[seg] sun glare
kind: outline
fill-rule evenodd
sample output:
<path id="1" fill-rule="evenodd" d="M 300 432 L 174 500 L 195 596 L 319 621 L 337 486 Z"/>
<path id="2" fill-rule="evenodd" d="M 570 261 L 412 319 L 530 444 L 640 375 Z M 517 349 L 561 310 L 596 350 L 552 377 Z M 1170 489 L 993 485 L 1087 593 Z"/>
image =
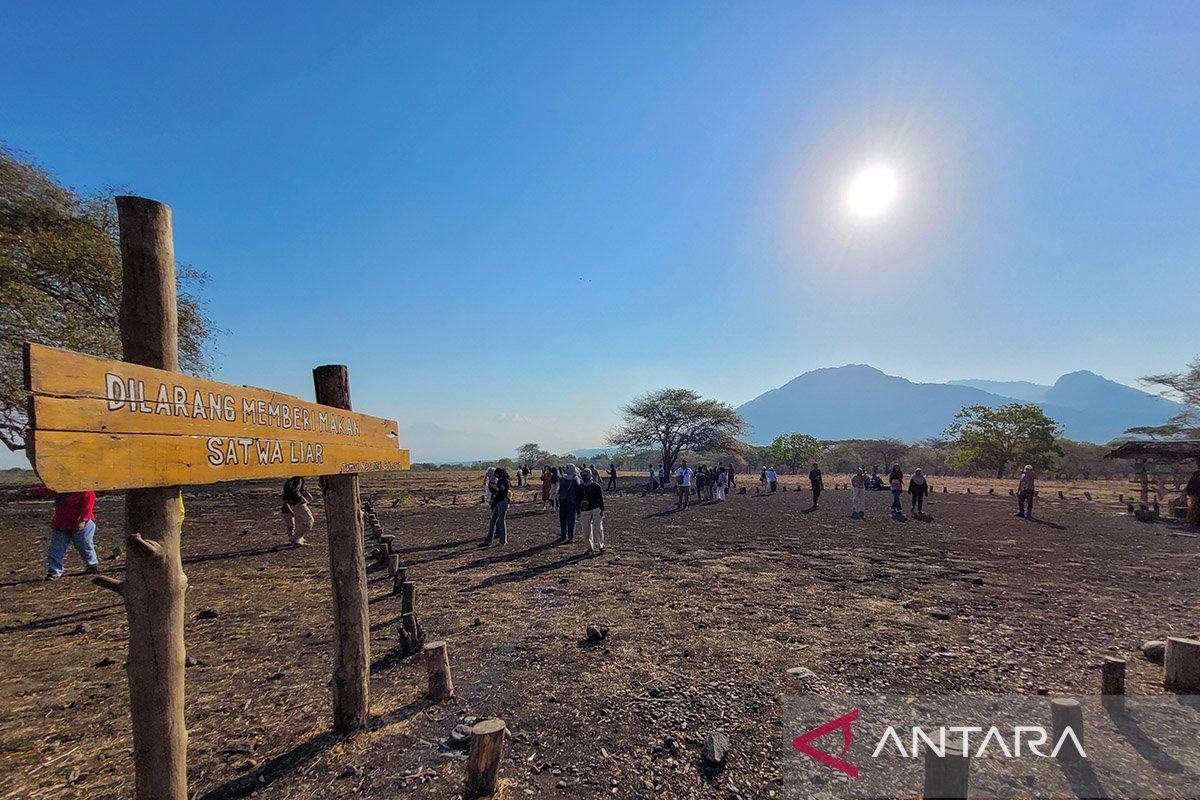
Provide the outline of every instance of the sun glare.
<path id="1" fill-rule="evenodd" d="M 896 172 L 890 167 L 879 163 L 864 168 L 853 177 L 846 193 L 846 203 L 850 212 L 856 216 L 865 218 L 876 217 L 886 212 L 894 203 L 897 197 L 899 187 Z"/>

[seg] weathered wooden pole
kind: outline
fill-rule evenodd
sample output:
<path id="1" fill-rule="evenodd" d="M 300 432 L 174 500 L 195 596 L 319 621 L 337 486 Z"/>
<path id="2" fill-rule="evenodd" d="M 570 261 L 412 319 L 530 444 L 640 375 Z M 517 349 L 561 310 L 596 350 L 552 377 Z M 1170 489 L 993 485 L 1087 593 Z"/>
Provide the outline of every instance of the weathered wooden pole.
<path id="1" fill-rule="evenodd" d="M 926 800 L 939 799 L 965 800 L 968 796 L 970 765 L 970 752 L 964 749 L 948 746 L 944 750 L 944 755 L 940 756 L 930 749 L 926 750 L 924 760 L 924 779 L 923 796 Z"/>
<path id="2" fill-rule="evenodd" d="M 1167 637 L 1164 655 L 1164 685 L 1167 689 L 1181 691 L 1200 689 L 1200 640 L 1177 637 Z"/>
<path id="3" fill-rule="evenodd" d="M 432 700 L 439 702 L 449 699 L 453 694 L 453 684 L 448 655 L 447 643 L 442 641 L 427 643 L 423 648 L 423 657 L 427 671 L 429 687 L 429 694 Z"/>
<path id="4" fill-rule="evenodd" d="M 184 622 L 186 581 L 180 555 L 182 513 L 180 486 L 128 489 L 126 497 L 127 564 L 124 583 L 115 587 L 123 597 L 129 624 L 129 649 L 126 669 L 129 683 L 137 798 L 159 800 L 187 800 L 186 754 L 187 738 L 184 715 L 184 681 L 185 665 Z M 178 318 L 171 210 L 164 204 L 138 197 L 116 197 L 123 276 L 120 328 L 124 361 L 178 372 Z"/>
<path id="5" fill-rule="evenodd" d="M 335 730 L 345 732 L 362 727 L 368 722 L 370 648 L 367 582 L 358 481 L 357 475 L 324 475 L 322 482 L 329 543 L 329 553 L 334 605 L 333 717 Z M 351 403 L 347 368 L 342 365 L 318 366 L 313 372 L 317 403 L 350 411 Z"/>
<path id="6" fill-rule="evenodd" d="M 507 728 L 503 719 L 493 718 L 478 723 L 472 727 L 465 785 L 463 795 L 464 800 L 476 800 L 494 795 L 498 787 L 498 774 Z"/>

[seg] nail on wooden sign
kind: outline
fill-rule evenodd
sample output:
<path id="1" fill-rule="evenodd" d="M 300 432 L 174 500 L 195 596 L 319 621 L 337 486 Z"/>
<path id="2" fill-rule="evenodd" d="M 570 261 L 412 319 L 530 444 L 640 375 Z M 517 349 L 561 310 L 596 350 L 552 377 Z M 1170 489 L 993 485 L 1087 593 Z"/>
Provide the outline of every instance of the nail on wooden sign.
<path id="1" fill-rule="evenodd" d="M 31 344 L 26 349 L 27 387 L 31 394 L 30 411 L 35 469 L 48 487 L 57 491 L 95 490 L 213 483 L 227 480 L 405 470 L 409 467 L 409 452 L 398 447 L 398 423 L 318 404 L 260 388 L 224 384 L 187 375 Z"/>

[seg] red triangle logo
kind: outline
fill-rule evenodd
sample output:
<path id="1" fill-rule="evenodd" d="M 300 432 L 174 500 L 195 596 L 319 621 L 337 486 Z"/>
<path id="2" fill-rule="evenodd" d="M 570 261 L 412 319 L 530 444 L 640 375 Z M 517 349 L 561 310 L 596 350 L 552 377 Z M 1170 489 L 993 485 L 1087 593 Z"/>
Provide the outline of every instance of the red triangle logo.
<path id="1" fill-rule="evenodd" d="M 853 778 L 858 778 L 858 768 L 840 759 L 849 749 L 852 738 L 852 723 L 858 719 L 859 710 L 855 709 L 848 713 L 795 738 L 791 743 L 794 749 L 848 775 Z M 838 758 L 809 744 L 836 730 L 841 730 L 843 734 L 843 745 Z"/>

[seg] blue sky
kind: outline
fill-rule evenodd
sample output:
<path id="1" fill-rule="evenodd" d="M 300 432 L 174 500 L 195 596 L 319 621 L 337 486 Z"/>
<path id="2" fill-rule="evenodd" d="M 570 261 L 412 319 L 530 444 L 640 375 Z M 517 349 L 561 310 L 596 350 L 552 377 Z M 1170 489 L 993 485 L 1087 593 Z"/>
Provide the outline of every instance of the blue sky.
<path id="1" fill-rule="evenodd" d="M 558 450 L 599 445 L 622 403 L 645 390 L 684 385 L 737 404 L 810 369 L 858 361 L 919 381 L 975 377 L 1042 381 L 1083 367 L 1130 384 L 1146 373 L 1178 369 L 1197 354 L 1194 292 L 1200 249 L 1200 5 L 1193 3 L 922 3 L 465 4 L 9 4 L 0 27 L 0 136 L 82 191 L 112 184 L 173 206 L 177 257 L 210 273 L 210 313 L 224 329 L 216 378 L 311 395 L 311 366 L 347 362 L 357 409 L 416 426 L 414 458 L 495 456 L 528 439 Z M 856 170 L 879 161 L 895 168 L 901 191 L 891 212 L 870 222 L 850 219 L 842 196 Z"/>

